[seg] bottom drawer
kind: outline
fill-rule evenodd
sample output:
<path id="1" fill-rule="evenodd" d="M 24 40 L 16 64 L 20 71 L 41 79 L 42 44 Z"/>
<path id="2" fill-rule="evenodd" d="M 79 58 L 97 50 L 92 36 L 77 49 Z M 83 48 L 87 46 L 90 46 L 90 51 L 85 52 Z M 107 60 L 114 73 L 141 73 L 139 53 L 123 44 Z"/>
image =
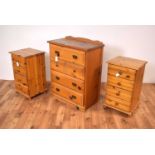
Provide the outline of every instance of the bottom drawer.
<path id="1" fill-rule="evenodd" d="M 28 95 L 29 94 L 28 89 L 28 87 L 16 82 L 15 85 L 16 89 L 22 92 L 23 93 Z"/>
<path id="2" fill-rule="evenodd" d="M 118 109 L 121 109 L 119 110 L 130 112 L 131 109 L 130 106 L 128 106 L 124 105 L 119 102 L 113 100 L 109 98 L 106 98 L 105 101 L 106 104 Z"/>
<path id="3" fill-rule="evenodd" d="M 52 91 L 58 95 L 67 99 L 70 101 L 79 105 L 83 105 L 83 95 L 80 94 L 72 90 L 60 85 L 56 83 L 52 83 Z"/>

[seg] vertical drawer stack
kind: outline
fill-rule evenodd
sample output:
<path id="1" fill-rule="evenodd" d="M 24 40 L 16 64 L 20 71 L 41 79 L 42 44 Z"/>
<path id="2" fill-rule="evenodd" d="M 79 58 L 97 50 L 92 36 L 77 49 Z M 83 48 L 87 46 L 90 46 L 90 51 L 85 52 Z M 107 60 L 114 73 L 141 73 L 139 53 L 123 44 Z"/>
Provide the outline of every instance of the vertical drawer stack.
<path id="1" fill-rule="evenodd" d="M 139 60 L 131 58 L 123 57 L 117 57 L 113 59 L 108 61 L 108 73 L 106 90 L 106 94 L 104 106 L 107 106 L 120 111 L 128 114 L 131 115 L 138 105 L 139 98 L 142 85 L 143 76 L 145 67 L 146 61 Z"/>
<path id="2" fill-rule="evenodd" d="M 46 86 L 45 67 L 45 56 L 43 51 L 36 50 L 31 48 L 25 48 L 27 49 L 23 49 L 15 51 L 9 52 L 11 53 L 13 68 L 15 83 L 15 85 L 16 91 L 20 93 L 29 98 L 31 98 L 38 94 L 42 93 L 46 90 Z"/>
<path id="3" fill-rule="evenodd" d="M 95 104 L 97 101 L 100 89 L 100 83 L 102 64 L 102 53 L 103 43 L 102 43 L 98 41 L 93 41 L 88 39 L 82 38 L 68 37 L 63 38 L 49 41 L 48 41 L 50 49 L 51 75 L 51 84 L 52 94 L 61 100 L 75 105 L 82 110 L 84 110 L 93 104 Z"/>

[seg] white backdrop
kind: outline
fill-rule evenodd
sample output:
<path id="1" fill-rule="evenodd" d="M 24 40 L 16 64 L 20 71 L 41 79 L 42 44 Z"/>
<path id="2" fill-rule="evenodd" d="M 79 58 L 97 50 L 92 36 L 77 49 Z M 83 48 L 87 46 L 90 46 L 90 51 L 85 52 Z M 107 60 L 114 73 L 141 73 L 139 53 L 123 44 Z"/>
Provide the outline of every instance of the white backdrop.
<path id="1" fill-rule="evenodd" d="M 49 48 L 47 42 L 49 40 L 60 38 L 69 35 L 80 37 L 84 37 L 96 40 L 100 40 L 105 44 L 105 48 L 103 58 L 102 82 L 106 82 L 107 66 L 106 61 L 116 56 L 126 56 L 141 59 L 147 60 L 149 62 L 146 66 L 145 74 L 144 78 L 144 82 L 151 83 L 155 83 L 155 26 L 0 26 L 0 79 L 12 80 L 13 76 L 11 60 L 10 54 L 7 53 L 10 51 L 15 50 L 23 48 L 30 47 L 46 51 L 46 72 L 47 80 L 50 80 L 49 56 Z"/>

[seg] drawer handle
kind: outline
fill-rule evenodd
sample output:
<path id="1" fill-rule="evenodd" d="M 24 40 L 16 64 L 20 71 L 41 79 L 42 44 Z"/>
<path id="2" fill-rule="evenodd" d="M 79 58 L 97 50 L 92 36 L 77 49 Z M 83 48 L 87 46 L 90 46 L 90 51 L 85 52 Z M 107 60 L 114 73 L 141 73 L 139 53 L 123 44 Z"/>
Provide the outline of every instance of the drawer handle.
<path id="1" fill-rule="evenodd" d="M 20 70 L 16 70 L 16 73 L 20 73 Z"/>
<path id="2" fill-rule="evenodd" d="M 126 78 L 130 78 L 129 74 L 128 76 L 127 74 Z"/>
<path id="3" fill-rule="evenodd" d="M 55 51 L 55 55 L 59 57 L 60 56 L 60 52 L 59 51 Z"/>
<path id="4" fill-rule="evenodd" d="M 76 99 L 76 96 L 72 95 L 73 96 L 70 96 L 71 101 L 72 99 Z"/>
<path id="5" fill-rule="evenodd" d="M 75 55 L 72 55 L 73 59 L 77 59 L 79 58 Z"/>
<path id="6" fill-rule="evenodd" d="M 73 70 L 74 74 L 76 71 L 77 70 Z"/>
<path id="7" fill-rule="evenodd" d="M 57 75 L 56 78 L 57 80 L 61 80 L 60 79 Z"/>
<path id="8" fill-rule="evenodd" d="M 72 84 L 75 88 L 77 85 L 77 84 L 73 82 Z"/>
<path id="9" fill-rule="evenodd" d="M 117 85 L 121 86 L 121 83 L 119 82 L 118 81 Z"/>
<path id="10" fill-rule="evenodd" d="M 115 105 L 118 106 L 120 104 L 117 102 L 115 102 Z"/>
<path id="11" fill-rule="evenodd" d="M 118 96 L 120 96 L 120 92 L 119 92 L 115 94 Z"/>
<path id="12" fill-rule="evenodd" d="M 81 90 L 81 87 L 78 87 L 79 90 Z"/>
<path id="13" fill-rule="evenodd" d="M 119 72 L 118 72 L 114 75 L 117 77 L 118 77 L 123 73 Z"/>
<path id="14" fill-rule="evenodd" d="M 59 88 L 55 88 L 57 89 L 55 90 L 59 92 L 61 90 Z"/>

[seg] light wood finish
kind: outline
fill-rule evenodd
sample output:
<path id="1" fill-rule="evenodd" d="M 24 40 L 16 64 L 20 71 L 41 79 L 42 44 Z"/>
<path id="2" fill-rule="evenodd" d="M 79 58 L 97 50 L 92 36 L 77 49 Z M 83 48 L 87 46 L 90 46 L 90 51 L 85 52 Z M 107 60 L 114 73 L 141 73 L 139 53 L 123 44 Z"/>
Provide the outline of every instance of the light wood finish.
<path id="1" fill-rule="evenodd" d="M 73 78 L 70 76 L 63 74 L 59 72 L 57 72 L 53 70 L 51 72 L 51 80 L 54 82 L 56 82 L 62 85 L 72 89 L 78 92 L 83 93 L 84 89 L 84 81 L 82 80 L 78 80 L 80 79 Z"/>
<path id="2" fill-rule="evenodd" d="M 60 60 L 58 64 L 53 61 L 51 61 L 51 70 L 53 70 L 69 75 L 72 77 L 79 79 L 84 80 L 84 78 L 85 68 L 81 66 L 76 65 L 71 63 L 67 63 L 64 61 Z"/>
<path id="3" fill-rule="evenodd" d="M 15 51 L 10 52 L 12 57 L 13 70 L 14 70 L 15 85 L 16 91 L 24 95 L 29 98 L 31 98 L 39 94 L 44 92 L 46 90 L 46 86 L 45 67 L 45 56 L 43 51 L 41 51 L 29 48 L 25 48 L 27 49 L 23 49 Z"/>
<path id="4" fill-rule="evenodd" d="M 84 38 L 66 37 L 65 38 L 57 39 L 56 40 L 48 41 L 49 43 L 50 52 L 51 68 L 51 76 L 52 94 L 59 98 L 59 99 L 75 105 L 82 110 L 89 108 L 89 107 L 97 102 L 99 97 L 101 79 L 103 48 L 104 44 L 98 41 L 93 41 L 89 39 Z M 61 89 L 65 91 L 61 92 L 63 91 L 56 91 L 60 89 L 61 88 L 56 88 L 59 86 L 59 87 L 63 86 Z M 57 87 L 56 86 L 58 83 Z"/>
<path id="5" fill-rule="evenodd" d="M 139 60 L 131 58 L 123 57 L 117 57 L 113 59 L 108 61 L 108 74 L 107 81 L 106 94 L 106 98 L 104 102 L 104 106 L 107 106 L 120 111 L 128 114 L 131 115 L 137 107 L 139 103 L 139 100 L 142 83 L 143 77 L 146 61 Z"/>
<path id="6" fill-rule="evenodd" d="M 66 61 L 80 65 L 85 65 L 85 53 L 82 51 L 78 50 L 71 48 L 73 49 L 69 48 L 63 47 L 51 44 L 50 43 L 51 55 L 51 59 L 54 60 L 55 56 L 55 52 L 59 52 L 59 59 L 62 60 Z"/>
<path id="7" fill-rule="evenodd" d="M 101 92 L 100 100 L 84 112 L 78 110 L 71 104 L 67 104 L 61 101 L 61 102 L 55 97 L 50 94 L 50 91 L 36 97 L 32 100 L 29 100 L 16 92 L 14 86 L 14 81 L 6 81 L 0 80 L 0 129 L 13 128 L 17 128 L 15 129 L 23 128 L 27 129 L 32 128 L 30 129 L 53 128 L 60 128 L 58 129 L 65 128 L 79 128 L 79 129 L 83 128 L 87 129 L 92 128 L 122 128 L 124 129 L 129 128 L 140 128 L 144 129 L 149 128 L 155 128 L 155 107 L 154 103 L 155 99 L 155 84 L 143 84 L 142 91 L 140 97 L 140 102 L 139 107 L 133 115 L 129 117 L 129 116 L 125 114 L 109 108 L 104 109 L 102 103 L 105 99 L 105 85 L 102 85 Z M 50 82 L 47 86 L 50 87 Z"/>

